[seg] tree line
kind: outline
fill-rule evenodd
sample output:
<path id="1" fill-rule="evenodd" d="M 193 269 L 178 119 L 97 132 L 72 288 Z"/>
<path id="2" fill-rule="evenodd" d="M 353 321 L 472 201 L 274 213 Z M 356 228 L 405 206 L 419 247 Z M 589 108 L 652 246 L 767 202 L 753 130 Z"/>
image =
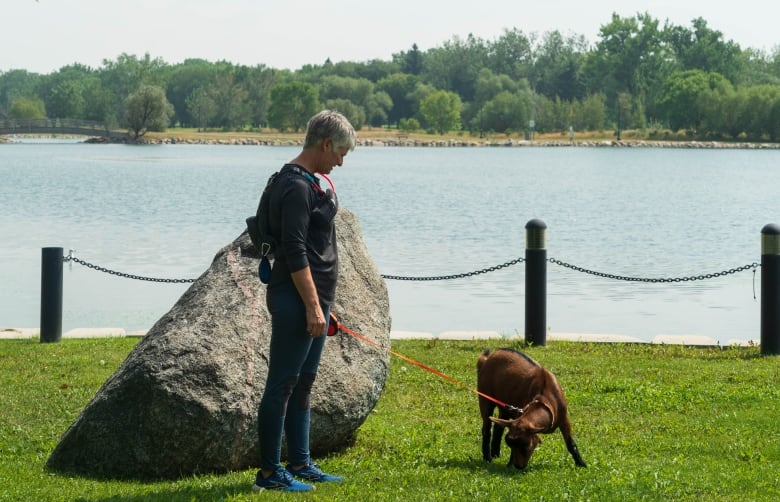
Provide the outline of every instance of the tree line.
<path id="1" fill-rule="evenodd" d="M 312 114 L 324 107 L 339 110 L 349 118 L 358 130 L 364 127 L 394 127 L 406 131 L 424 130 L 436 133 L 463 131 L 476 135 L 511 133 L 617 130 L 683 131 L 694 139 L 780 140 L 780 45 L 769 54 L 752 48 L 743 49 L 699 17 L 686 26 L 663 23 L 644 12 L 630 17 L 611 16 L 592 45 L 581 35 L 564 35 L 555 30 L 539 36 L 508 28 L 495 40 L 457 36 L 423 52 L 416 45 L 394 54 L 390 60 L 326 63 L 290 70 L 193 59 L 171 65 L 156 57 L 123 54 L 95 69 L 79 64 L 68 65 L 46 76 L 17 69 L 0 73 L 0 118 L 69 118 L 93 120 L 128 129 L 135 136 L 173 126 L 231 131 L 267 128 L 300 131 Z"/>

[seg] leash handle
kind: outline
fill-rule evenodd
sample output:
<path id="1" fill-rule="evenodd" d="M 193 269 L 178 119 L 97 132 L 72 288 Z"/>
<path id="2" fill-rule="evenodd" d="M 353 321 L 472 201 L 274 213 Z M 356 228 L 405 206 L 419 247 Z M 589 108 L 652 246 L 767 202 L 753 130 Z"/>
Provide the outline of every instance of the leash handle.
<path id="1" fill-rule="evenodd" d="M 340 323 L 336 319 L 335 324 L 336 331 L 344 332 L 357 339 L 388 352 L 394 356 L 450 382 L 455 384 L 488 400 L 506 409 L 516 417 L 523 413 L 522 408 L 518 408 L 477 390 L 442 372 L 391 349 L 386 349 L 376 342 L 354 331 Z M 335 320 L 335 317 L 331 317 L 331 323 Z"/>

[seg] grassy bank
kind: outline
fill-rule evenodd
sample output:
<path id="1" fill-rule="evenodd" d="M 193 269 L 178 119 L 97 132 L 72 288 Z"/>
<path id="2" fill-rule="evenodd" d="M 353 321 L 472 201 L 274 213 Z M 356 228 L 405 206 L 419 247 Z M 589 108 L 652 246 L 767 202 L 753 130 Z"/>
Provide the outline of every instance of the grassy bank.
<path id="1" fill-rule="evenodd" d="M 558 433 L 546 436 L 525 472 L 506 467 L 507 455 L 489 465 L 481 461 L 479 419 L 475 395 L 405 362 L 393 358 L 390 377 L 378 406 L 358 432 L 356 444 L 343 452 L 318 461 L 327 469 L 347 477 L 341 485 L 320 485 L 314 494 L 253 494 L 250 489 L 255 471 L 193 477 L 173 482 L 134 482 L 89 479 L 46 472 L 43 465 L 61 435 L 133 346 L 137 338 L 66 340 L 56 344 L 41 344 L 34 340 L 0 340 L 0 377 L 4 385 L 0 398 L 0 500 L 167 500 L 251 500 L 261 498 L 300 500 L 697 500 L 776 500 L 780 495 L 780 429 L 777 422 L 780 402 L 780 358 L 759 356 L 758 348 L 705 349 L 670 346 L 557 343 L 524 350 L 557 374 L 569 401 L 574 434 L 588 468 L 576 468 Z M 482 348 L 504 346 L 509 342 L 394 341 L 393 349 L 441 370 L 471 386 L 475 380 L 475 361 Z"/>

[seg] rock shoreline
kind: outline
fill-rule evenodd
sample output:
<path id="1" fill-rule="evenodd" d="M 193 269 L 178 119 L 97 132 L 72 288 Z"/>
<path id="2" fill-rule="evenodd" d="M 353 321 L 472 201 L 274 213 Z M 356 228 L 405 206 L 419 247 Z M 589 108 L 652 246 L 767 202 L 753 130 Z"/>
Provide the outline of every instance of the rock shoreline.
<path id="1" fill-rule="evenodd" d="M 413 147 L 436 148 L 457 148 L 526 147 L 530 148 L 547 147 L 627 148 L 666 148 L 689 149 L 731 149 L 776 150 L 780 149 L 780 143 L 701 141 L 635 140 L 533 140 L 518 140 L 436 139 L 424 140 L 401 137 L 374 138 L 362 139 L 358 137 L 357 145 L 363 147 Z M 141 138 L 135 142 L 125 138 L 90 137 L 84 141 L 91 144 L 107 144 L 174 145 L 277 146 L 288 146 L 301 147 L 304 141 L 289 139 L 237 138 L 218 139 L 166 138 Z M 0 136 L 0 144 L 8 144 L 14 142 Z"/>
<path id="2" fill-rule="evenodd" d="M 614 140 L 577 140 L 573 141 L 557 140 L 464 140 L 458 139 L 436 140 L 420 140 L 404 138 L 362 139 L 358 138 L 358 146 L 367 147 L 426 147 L 447 148 L 470 147 L 476 148 L 503 147 L 578 147 L 613 148 L 675 148 L 698 149 L 766 149 L 773 150 L 780 149 L 780 143 L 725 142 L 711 141 Z M 90 138 L 86 143 L 130 143 L 156 145 L 228 145 L 251 146 L 302 146 L 302 140 L 291 140 L 248 138 L 210 139 L 190 139 L 171 137 L 173 138 L 142 138 L 135 142 L 127 140 L 114 140 L 103 138 Z"/>

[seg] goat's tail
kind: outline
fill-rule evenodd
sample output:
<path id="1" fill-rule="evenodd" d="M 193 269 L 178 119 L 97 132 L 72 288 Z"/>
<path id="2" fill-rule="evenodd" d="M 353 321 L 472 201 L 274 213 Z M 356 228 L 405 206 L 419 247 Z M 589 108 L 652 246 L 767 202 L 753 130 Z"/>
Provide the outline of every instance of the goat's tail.
<path id="1" fill-rule="evenodd" d="M 477 372 L 479 373 L 486 360 L 487 360 L 491 352 L 490 349 L 484 349 L 480 356 L 479 357 L 477 363 Z"/>

